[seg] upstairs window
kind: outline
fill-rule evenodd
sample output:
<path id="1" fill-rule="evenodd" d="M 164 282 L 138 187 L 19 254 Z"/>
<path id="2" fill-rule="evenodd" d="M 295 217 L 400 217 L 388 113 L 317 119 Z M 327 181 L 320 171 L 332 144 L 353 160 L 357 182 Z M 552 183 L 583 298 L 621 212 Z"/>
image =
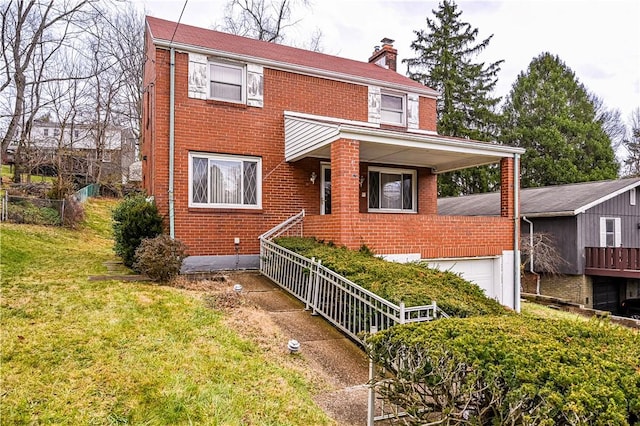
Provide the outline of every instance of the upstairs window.
<path id="1" fill-rule="evenodd" d="M 43 129 L 43 133 L 45 137 L 48 137 L 49 135 L 49 130 L 50 129 L 47 128 Z"/>
<path id="2" fill-rule="evenodd" d="M 243 66 L 219 62 L 209 62 L 210 90 L 210 98 L 220 100 L 239 103 L 245 102 L 245 72 Z"/>
<path id="3" fill-rule="evenodd" d="M 369 211 L 388 212 L 396 212 L 411 213 L 417 211 L 417 207 L 416 172 L 412 170 L 377 168 L 369 168 Z"/>
<path id="4" fill-rule="evenodd" d="M 630 205 L 635 206 L 636 204 L 636 188 L 632 188 L 629 192 L 629 199 Z"/>
<path id="5" fill-rule="evenodd" d="M 406 107 L 406 101 L 404 96 L 382 93 L 381 96 L 381 120 L 383 123 L 399 125 L 405 125 Z"/>
<path id="6" fill-rule="evenodd" d="M 600 247 L 617 247 L 621 246 L 621 218 L 600 217 Z"/>
<path id="7" fill-rule="evenodd" d="M 261 162 L 260 158 L 229 155 L 220 155 L 196 153 L 190 154 L 189 175 L 190 180 L 189 187 L 189 204 L 193 207 L 240 208 L 261 208 Z"/>

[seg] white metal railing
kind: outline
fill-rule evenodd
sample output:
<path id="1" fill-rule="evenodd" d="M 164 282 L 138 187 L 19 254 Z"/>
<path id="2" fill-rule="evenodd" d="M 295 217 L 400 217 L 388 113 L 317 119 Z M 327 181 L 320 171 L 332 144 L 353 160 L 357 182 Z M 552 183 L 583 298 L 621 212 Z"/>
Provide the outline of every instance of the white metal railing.
<path id="1" fill-rule="evenodd" d="M 261 273 L 292 294 L 304 303 L 315 314 L 321 315 L 338 328 L 360 343 L 360 333 L 369 331 L 373 327 L 380 331 L 397 324 L 413 322 L 429 321 L 441 317 L 448 317 L 434 302 L 430 305 L 407 307 L 402 303 L 397 305 L 354 283 L 322 265 L 320 260 L 309 259 L 274 243 L 271 238 L 286 234 L 297 234 L 302 237 L 302 221 L 304 216 L 304 211 L 260 236 L 260 269 Z"/>

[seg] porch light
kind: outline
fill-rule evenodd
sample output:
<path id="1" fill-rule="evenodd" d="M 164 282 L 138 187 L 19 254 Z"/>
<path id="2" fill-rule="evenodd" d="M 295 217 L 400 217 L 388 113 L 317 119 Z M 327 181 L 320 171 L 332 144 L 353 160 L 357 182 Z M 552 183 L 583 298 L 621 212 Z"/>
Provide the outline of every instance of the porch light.
<path id="1" fill-rule="evenodd" d="M 297 340 L 293 339 L 292 339 L 288 341 L 287 347 L 289 351 L 291 354 L 295 354 L 299 352 L 300 348 L 300 344 Z"/>
<path id="2" fill-rule="evenodd" d="M 315 181 L 317 177 L 317 175 L 315 171 L 313 171 L 310 176 L 310 180 L 312 184 L 315 184 Z"/>
<path id="3" fill-rule="evenodd" d="M 359 179 L 359 184 L 362 189 L 363 184 L 365 180 L 365 177 L 361 175 Z"/>

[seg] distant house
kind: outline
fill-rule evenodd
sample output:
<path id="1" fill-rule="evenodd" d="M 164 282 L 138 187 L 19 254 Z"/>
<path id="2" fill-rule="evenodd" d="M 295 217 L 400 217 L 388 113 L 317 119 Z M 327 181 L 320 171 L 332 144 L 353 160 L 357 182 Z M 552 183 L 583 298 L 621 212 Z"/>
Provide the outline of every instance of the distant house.
<path id="1" fill-rule="evenodd" d="M 447 269 L 452 263 L 462 273 L 482 286 L 487 294 L 516 309 L 519 301 L 518 245 L 513 231 L 517 221 L 518 161 L 523 149 L 436 134 L 436 91 L 396 72 L 396 48 L 385 38 L 366 61 L 357 61 L 147 17 L 145 44 L 142 156 L 143 188 L 154 197 L 170 233 L 189 247 L 188 265 L 214 269 L 221 259 L 237 256 L 240 266 L 259 267 L 260 235 L 304 210 L 303 234 L 358 250 L 363 244 L 388 259 L 402 261 L 424 259 Z M 437 215 L 437 178 L 439 173 L 492 163 L 501 165 L 502 198 L 496 201 L 499 217 L 471 219 Z"/>
<path id="2" fill-rule="evenodd" d="M 541 294 L 565 299 L 591 307 L 616 313 L 622 300 L 626 298 L 640 297 L 640 201 L 638 197 L 640 178 L 634 178 L 524 189 L 520 192 L 521 231 L 523 235 L 529 235 L 531 227 L 534 233 L 547 233 L 555 237 L 556 246 L 567 263 L 561 266 L 561 276 L 543 276 L 541 282 Z M 461 216 L 495 216 L 499 213 L 494 204 L 501 197 L 496 193 L 438 199 L 438 214 Z M 535 293 L 535 286 L 530 286 L 526 291 Z M 544 273 L 536 268 L 534 251 L 534 271 Z"/>
<path id="3" fill-rule="evenodd" d="M 35 120 L 30 133 L 30 137 L 24 147 L 27 165 L 37 170 L 50 170 L 53 174 L 58 165 L 55 158 L 59 157 L 65 172 L 91 183 L 98 175 L 99 169 L 102 180 L 110 180 L 114 182 L 124 182 L 128 181 L 129 167 L 137 158 L 137 139 L 130 130 L 112 126 L 100 129 L 96 126 L 91 125 L 70 123 L 62 124 L 45 120 Z M 12 151 L 16 150 L 18 146 L 9 146 Z"/>

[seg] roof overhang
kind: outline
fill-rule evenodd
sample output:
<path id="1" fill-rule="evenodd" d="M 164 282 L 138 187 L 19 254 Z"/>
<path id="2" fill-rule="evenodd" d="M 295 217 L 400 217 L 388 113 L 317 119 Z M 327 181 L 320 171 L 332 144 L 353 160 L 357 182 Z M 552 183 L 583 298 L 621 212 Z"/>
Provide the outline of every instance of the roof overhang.
<path id="1" fill-rule="evenodd" d="M 432 168 L 435 173 L 440 173 L 499 162 L 502 159 L 525 153 L 524 149 L 463 139 L 451 138 L 424 131 L 397 131 L 381 129 L 379 125 L 364 122 L 360 122 L 289 112 L 285 112 L 285 158 L 289 163 L 308 157 L 330 159 L 330 147 L 332 142 L 341 139 L 351 139 L 360 141 L 360 162 Z"/>
<path id="2" fill-rule="evenodd" d="M 241 54 L 173 41 L 153 37 L 153 42 L 156 47 L 167 49 L 173 48 L 181 52 L 190 53 L 196 53 L 209 56 L 214 56 L 231 60 L 253 63 L 277 70 L 292 72 L 310 76 L 330 79 L 336 81 L 351 83 L 357 83 L 365 85 L 374 85 L 382 87 L 403 90 L 430 98 L 437 99 L 440 95 L 440 93 L 428 87 L 420 88 L 415 86 L 405 85 L 343 73 L 312 67 L 300 65 L 248 55 Z"/>

